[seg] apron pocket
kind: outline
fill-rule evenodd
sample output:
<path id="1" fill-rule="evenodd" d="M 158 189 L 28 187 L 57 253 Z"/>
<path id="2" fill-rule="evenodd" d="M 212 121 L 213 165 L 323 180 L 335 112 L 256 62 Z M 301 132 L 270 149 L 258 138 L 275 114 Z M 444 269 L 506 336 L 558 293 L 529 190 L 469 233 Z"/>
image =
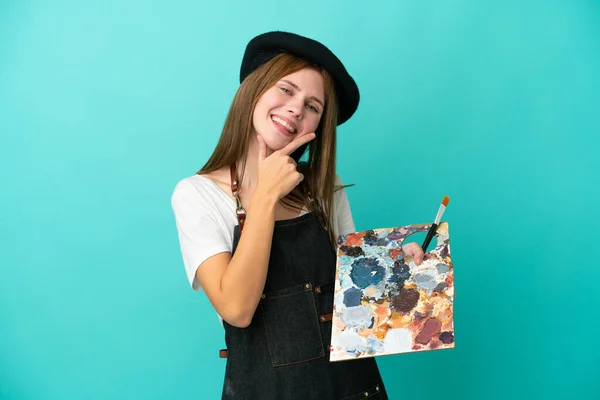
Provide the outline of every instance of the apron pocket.
<path id="1" fill-rule="evenodd" d="M 346 397 L 340 400 L 356 400 L 360 399 L 379 400 L 383 399 L 382 395 L 381 394 L 380 387 L 381 386 L 377 385 L 362 391 L 353 395 Z"/>
<path id="2" fill-rule="evenodd" d="M 299 285 L 263 294 L 260 304 L 271 361 L 274 367 L 300 363 L 319 358 L 325 355 L 313 291 L 311 282 Z"/>

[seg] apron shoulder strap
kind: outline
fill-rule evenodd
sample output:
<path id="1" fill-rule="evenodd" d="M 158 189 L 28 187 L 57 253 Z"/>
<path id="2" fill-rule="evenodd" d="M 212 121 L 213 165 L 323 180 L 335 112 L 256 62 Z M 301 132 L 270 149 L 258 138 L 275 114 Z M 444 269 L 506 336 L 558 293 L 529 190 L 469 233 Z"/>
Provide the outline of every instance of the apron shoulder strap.
<path id="1" fill-rule="evenodd" d="M 246 217 L 246 211 L 243 207 L 239 196 L 240 190 L 238 178 L 236 168 L 236 164 L 235 162 L 230 165 L 231 189 L 232 193 L 235 198 L 236 202 L 236 215 L 238 220 L 239 226 L 240 236 L 243 229 Z"/>

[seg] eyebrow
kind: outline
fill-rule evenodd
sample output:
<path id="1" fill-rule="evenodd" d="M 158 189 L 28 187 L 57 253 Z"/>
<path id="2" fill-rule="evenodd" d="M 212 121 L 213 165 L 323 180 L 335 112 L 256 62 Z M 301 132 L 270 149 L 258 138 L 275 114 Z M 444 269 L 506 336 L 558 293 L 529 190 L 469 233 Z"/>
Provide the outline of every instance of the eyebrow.
<path id="1" fill-rule="evenodd" d="M 282 82 L 284 82 L 288 84 L 297 90 L 300 90 L 300 88 L 294 83 L 288 80 L 282 79 Z M 309 100 L 312 100 L 311 99 L 318 103 L 324 108 L 324 105 L 322 101 L 316 97 L 314 96 L 313 96 L 309 97 Z"/>

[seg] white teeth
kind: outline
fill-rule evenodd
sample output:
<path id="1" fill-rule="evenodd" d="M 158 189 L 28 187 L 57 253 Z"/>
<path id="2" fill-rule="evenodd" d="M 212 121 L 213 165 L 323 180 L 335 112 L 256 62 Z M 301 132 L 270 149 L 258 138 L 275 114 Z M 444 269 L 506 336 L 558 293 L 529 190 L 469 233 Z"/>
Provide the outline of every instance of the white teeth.
<path id="1" fill-rule="evenodd" d="M 295 128 L 294 128 L 286 122 L 283 120 L 277 117 L 273 116 L 272 119 L 276 122 L 284 126 L 290 133 L 294 133 L 295 132 Z"/>

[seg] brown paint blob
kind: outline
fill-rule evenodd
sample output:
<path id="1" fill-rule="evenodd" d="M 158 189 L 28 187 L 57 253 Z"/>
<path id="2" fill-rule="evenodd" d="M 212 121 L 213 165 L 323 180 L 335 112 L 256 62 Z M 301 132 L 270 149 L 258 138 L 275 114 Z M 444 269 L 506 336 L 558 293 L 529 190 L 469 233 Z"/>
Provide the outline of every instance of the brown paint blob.
<path id="1" fill-rule="evenodd" d="M 401 288 L 398 295 L 394 296 L 391 300 L 391 304 L 394 310 L 407 313 L 411 311 L 417 304 L 419 300 L 420 296 L 419 292 L 415 289 L 411 289 Z"/>
<path id="2" fill-rule="evenodd" d="M 435 335 L 439 332 L 442 326 L 442 322 L 435 318 L 431 318 L 425 322 L 423 328 L 420 332 L 415 339 L 416 342 L 422 344 L 427 344 L 432 338 Z"/>
<path id="3" fill-rule="evenodd" d="M 454 337 L 453 333 L 449 331 L 445 331 L 440 334 L 439 339 L 445 344 L 450 344 L 454 342 Z"/>

